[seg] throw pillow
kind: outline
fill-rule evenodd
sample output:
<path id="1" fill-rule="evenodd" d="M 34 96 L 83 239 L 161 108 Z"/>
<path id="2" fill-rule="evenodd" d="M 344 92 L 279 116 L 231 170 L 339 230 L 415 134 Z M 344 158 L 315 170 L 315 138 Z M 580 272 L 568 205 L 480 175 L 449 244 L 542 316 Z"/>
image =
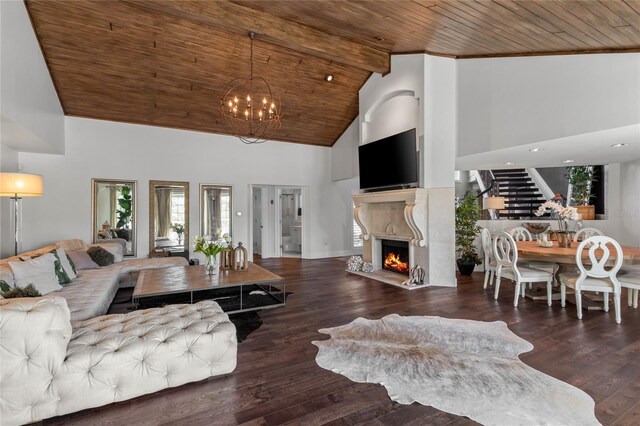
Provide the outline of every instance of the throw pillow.
<path id="1" fill-rule="evenodd" d="M 61 260 L 58 253 L 55 248 L 48 252 L 48 253 L 52 254 L 55 258 L 54 268 L 59 284 L 64 285 L 71 283 L 71 279 L 70 278 L 64 269 L 62 265 Z M 24 261 L 37 258 L 43 254 L 39 254 L 31 257 L 29 256 L 20 256 L 20 260 Z"/>
<path id="2" fill-rule="evenodd" d="M 56 254 L 63 270 L 71 281 L 76 278 L 77 274 L 70 262 L 68 257 L 65 251 L 61 248 L 57 248 L 55 251 Z"/>
<path id="3" fill-rule="evenodd" d="M 77 278 L 78 272 L 78 271 L 75 264 L 72 259 L 69 255 L 70 254 L 66 254 L 66 257 L 70 265 L 73 272 L 76 276 Z"/>
<path id="4" fill-rule="evenodd" d="M 33 259 L 22 261 L 13 261 L 8 263 L 14 273 L 15 287 L 25 287 L 32 283 L 36 289 L 42 294 L 46 294 L 58 290 L 62 289 L 58 281 L 55 271 L 55 265 L 56 259 L 53 254 L 48 253 Z"/>
<path id="5" fill-rule="evenodd" d="M 123 246 L 117 242 L 115 243 L 101 243 L 93 245 L 103 248 L 114 256 L 114 260 L 113 263 L 121 263 L 124 259 L 124 253 Z"/>
<path id="6" fill-rule="evenodd" d="M 102 247 L 98 246 L 92 246 L 87 250 L 87 254 L 91 257 L 92 260 L 100 266 L 106 266 L 110 265 L 114 263 L 114 255 Z"/>
<path id="7" fill-rule="evenodd" d="M 14 298 L 35 297 L 39 297 L 43 295 L 32 285 L 34 284 L 30 284 L 23 288 L 19 288 L 19 287 L 11 289 L 8 291 L 3 293 L 2 296 L 7 299 Z"/>
<path id="8" fill-rule="evenodd" d="M 10 287 L 14 287 L 15 285 L 14 276 L 12 271 L 10 267 L 7 262 L 7 264 L 0 265 L 0 280 L 6 283 Z"/>
<path id="9" fill-rule="evenodd" d="M 99 268 L 99 265 L 95 263 L 87 253 L 83 250 L 74 250 L 66 252 L 78 271 L 81 270 L 95 269 Z"/>

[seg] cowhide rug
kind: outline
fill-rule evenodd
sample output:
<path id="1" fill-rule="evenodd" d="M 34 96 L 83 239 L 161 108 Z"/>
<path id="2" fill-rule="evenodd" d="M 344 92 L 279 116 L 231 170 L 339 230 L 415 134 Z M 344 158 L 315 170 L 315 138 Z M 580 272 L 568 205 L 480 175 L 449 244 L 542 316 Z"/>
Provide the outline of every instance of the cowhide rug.
<path id="1" fill-rule="evenodd" d="M 583 426 L 600 424 L 594 414 L 594 401 L 583 391 L 534 369 L 519 360 L 518 355 L 533 349 L 533 345 L 511 332 L 503 321 L 485 322 L 424 316 L 405 317 L 394 314 L 378 320 L 357 319 L 347 325 L 318 330 L 331 336 L 329 340 L 311 342 L 319 348 L 316 360 L 319 366 L 345 376 L 355 382 L 383 384 L 392 400 L 405 404 L 416 402 L 471 419 L 486 425 L 576 425 Z"/>

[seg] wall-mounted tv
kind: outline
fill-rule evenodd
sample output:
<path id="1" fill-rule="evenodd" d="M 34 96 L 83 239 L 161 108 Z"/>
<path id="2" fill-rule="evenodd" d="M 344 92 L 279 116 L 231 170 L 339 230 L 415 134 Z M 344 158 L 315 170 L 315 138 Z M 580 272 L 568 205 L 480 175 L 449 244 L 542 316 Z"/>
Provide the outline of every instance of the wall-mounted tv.
<path id="1" fill-rule="evenodd" d="M 418 180 L 418 157 L 416 147 L 416 128 L 360 146 L 358 152 L 359 156 L 360 188 L 366 191 L 382 190 L 396 188 L 417 186 Z"/>

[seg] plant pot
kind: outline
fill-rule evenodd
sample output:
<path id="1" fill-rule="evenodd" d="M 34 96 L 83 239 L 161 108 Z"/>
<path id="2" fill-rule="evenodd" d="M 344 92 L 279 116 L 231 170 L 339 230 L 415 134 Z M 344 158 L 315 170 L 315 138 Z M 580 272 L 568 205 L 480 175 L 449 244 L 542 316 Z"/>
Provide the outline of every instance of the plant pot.
<path id="1" fill-rule="evenodd" d="M 581 219 L 584 220 L 594 220 L 595 218 L 595 206 L 591 205 L 584 205 L 580 206 L 576 206 L 577 212 L 581 215 Z"/>
<path id="2" fill-rule="evenodd" d="M 460 260 L 457 260 L 457 264 L 458 270 L 462 276 L 470 276 L 473 272 L 476 266 L 474 262 L 468 263 L 466 263 Z"/>
<path id="3" fill-rule="evenodd" d="M 571 246 L 572 238 L 572 234 L 567 232 L 560 232 L 556 233 L 558 240 L 558 245 L 559 247 L 568 248 Z"/>

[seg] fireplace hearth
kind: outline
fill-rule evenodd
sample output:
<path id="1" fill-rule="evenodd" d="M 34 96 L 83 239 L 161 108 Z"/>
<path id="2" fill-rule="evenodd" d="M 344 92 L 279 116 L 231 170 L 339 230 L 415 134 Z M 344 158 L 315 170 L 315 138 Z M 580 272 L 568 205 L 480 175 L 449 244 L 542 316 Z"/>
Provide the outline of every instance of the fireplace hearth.
<path id="1" fill-rule="evenodd" d="M 382 269 L 393 272 L 405 275 L 409 275 L 410 268 L 409 259 L 409 246 L 408 242 L 404 241 L 387 240 L 383 239 L 381 242 L 381 249 Z"/>

